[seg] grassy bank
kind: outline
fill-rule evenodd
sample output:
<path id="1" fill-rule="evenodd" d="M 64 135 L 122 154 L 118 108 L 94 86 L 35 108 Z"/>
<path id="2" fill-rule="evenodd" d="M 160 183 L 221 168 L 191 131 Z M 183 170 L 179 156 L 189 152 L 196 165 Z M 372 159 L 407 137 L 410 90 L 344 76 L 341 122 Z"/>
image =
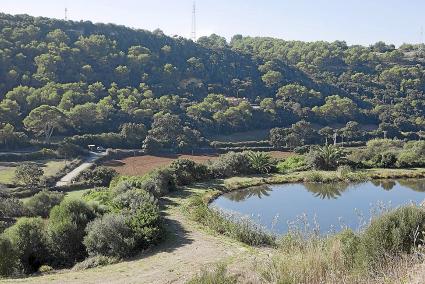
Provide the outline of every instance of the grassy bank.
<path id="1" fill-rule="evenodd" d="M 235 177 L 229 178 L 224 181 L 224 188 L 229 191 L 267 184 L 279 184 L 305 182 L 319 182 L 323 183 L 340 182 L 356 182 L 365 181 L 373 179 L 387 179 L 410 178 L 425 178 L 425 168 L 415 168 L 413 169 L 371 169 L 345 172 L 331 171 L 308 171 L 296 172 L 285 174 L 277 174 L 243 177 Z"/>

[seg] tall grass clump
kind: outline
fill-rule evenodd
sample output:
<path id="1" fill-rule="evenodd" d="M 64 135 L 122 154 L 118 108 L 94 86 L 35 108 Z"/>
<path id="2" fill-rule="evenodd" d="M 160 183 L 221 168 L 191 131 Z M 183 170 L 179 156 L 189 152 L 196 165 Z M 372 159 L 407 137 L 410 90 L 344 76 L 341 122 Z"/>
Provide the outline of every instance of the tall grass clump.
<path id="1" fill-rule="evenodd" d="M 191 219 L 204 225 L 216 232 L 233 238 L 243 243 L 254 246 L 269 245 L 275 245 L 275 236 L 270 233 L 263 230 L 265 229 L 248 218 L 237 216 L 215 209 L 209 207 L 202 195 L 193 195 L 189 200 L 185 208 L 185 210 Z"/>
<path id="2" fill-rule="evenodd" d="M 374 219 L 362 235 L 357 257 L 357 266 L 363 270 L 370 270 L 375 268 L 379 265 L 390 262 L 396 257 L 405 254 L 410 254 L 424 240 L 425 222 L 425 209 L 414 206 L 406 206 L 394 210 Z"/>
<path id="3" fill-rule="evenodd" d="M 425 210 L 419 207 L 411 206 L 406 206 L 383 214 L 375 218 L 363 232 L 357 233 L 347 229 L 335 235 L 320 235 L 313 230 L 309 233 L 305 231 L 303 227 L 299 227 L 298 230 L 291 230 L 279 240 L 276 254 L 267 262 L 263 264 L 263 269 L 260 270 L 264 282 L 279 283 L 390 283 L 399 281 L 414 264 L 420 262 L 414 253 L 419 245 L 423 245 L 425 224 Z"/>
<path id="4" fill-rule="evenodd" d="M 198 275 L 193 278 L 186 283 L 188 284 L 236 284 L 237 282 L 237 277 L 235 276 L 230 276 L 228 275 L 226 266 L 224 264 L 220 264 L 218 265 L 212 269 L 208 270 L 204 270 Z"/>

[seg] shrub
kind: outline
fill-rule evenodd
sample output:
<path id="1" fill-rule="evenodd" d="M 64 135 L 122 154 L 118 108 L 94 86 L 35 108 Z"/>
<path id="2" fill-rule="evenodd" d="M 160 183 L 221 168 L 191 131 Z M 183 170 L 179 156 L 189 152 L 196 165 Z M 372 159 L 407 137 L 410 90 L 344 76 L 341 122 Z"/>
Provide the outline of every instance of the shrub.
<path id="1" fill-rule="evenodd" d="M 86 255 L 84 246 L 82 242 L 85 234 L 85 228 L 88 223 L 96 217 L 92 209 L 84 202 L 80 200 L 66 199 L 51 210 L 47 231 L 51 248 L 55 254 L 59 263 L 59 264 L 66 265 L 72 264 L 76 261 L 83 259 Z"/>
<path id="2" fill-rule="evenodd" d="M 255 152 L 251 151 L 246 154 L 250 163 L 250 167 L 258 173 L 267 173 L 271 172 L 274 167 L 274 163 L 272 161 L 270 154 L 263 152 Z"/>
<path id="3" fill-rule="evenodd" d="M 391 260 L 388 258 L 404 253 L 411 253 L 413 248 L 418 245 L 417 241 L 423 239 L 423 232 L 425 229 L 425 209 L 413 206 L 406 206 L 387 213 L 373 220 L 362 236 L 359 252 L 356 258 L 358 266 L 363 269 L 371 269 L 375 268 L 377 264 L 381 264 Z"/>
<path id="4" fill-rule="evenodd" d="M 171 171 L 167 168 L 158 169 L 151 172 L 148 176 L 143 182 L 141 186 L 156 196 L 162 196 L 172 191 L 176 188 L 174 179 Z"/>
<path id="5" fill-rule="evenodd" d="M 9 239 L 14 249 L 15 249 L 23 270 L 26 273 L 31 273 L 36 272 L 41 265 L 48 261 L 49 257 L 44 226 L 43 222 L 41 218 L 21 218 L 11 227 L 4 232 L 5 236 Z"/>
<path id="6" fill-rule="evenodd" d="M 241 153 L 230 152 L 220 156 L 219 158 L 215 160 L 209 165 L 209 169 L 216 178 L 222 178 L 234 176 L 236 175 L 252 173 L 253 171 L 251 167 L 250 168 L 250 163 L 248 158 L 245 152 Z"/>
<path id="7" fill-rule="evenodd" d="M 10 240 L 3 235 L 0 235 L 0 256 L 1 254 L 0 261 L 0 276 L 9 276 L 17 272 L 19 268 L 19 262 L 18 255 L 16 250 L 13 246 Z"/>
<path id="8" fill-rule="evenodd" d="M 20 217 L 26 214 L 25 209 L 22 203 L 19 199 L 13 198 L 4 197 L 0 197 L 0 218 L 9 217 L 7 218 L 16 217 Z"/>
<path id="9" fill-rule="evenodd" d="M 208 170 L 206 166 L 202 164 L 198 164 L 191 160 L 187 159 L 177 159 L 172 162 L 169 168 L 171 171 L 177 185 L 187 185 L 199 180 L 205 179 L 208 175 Z"/>
<path id="10" fill-rule="evenodd" d="M 156 200 L 150 193 L 142 189 L 132 188 L 134 189 L 129 189 L 118 194 L 113 198 L 111 205 L 118 210 L 122 210 L 126 209 L 135 210 L 143 206 L 148 203 L 151 204 L 155 204 Z"/>
<path id="11" fill-rule="evenodd" d="M 332 145 L 327 145 L 319 147 L 312 148 L 312 149 L 307 156 L 307 163 L 312 167 L 316 169 L 323 170 L 332 170 L 336 169 L 339 165 L 343 163 L 346 155 L 342 149 L 336 146 Z"/>
<path id="12" fill-rule="evenodd" d="M 64 196 L 62 193 L 44 190 L 36 194 L 28 200 L 25 204 L 25 206 L 31 215 L 36 216 L 40 216 L 44 218 L 48 217 L 50 211 L 53 207 L 57 205 L 63 200 Z"/>
<path id="13" fill-rule="evenodd" d="M 44 173 L 43 169 L 38 165 L 35 163 L 25 162 L 27 163 L 23 163 L 17 167 L 15 171 L 15 175 L 16 181 L 30 187 L 34 187 L 38 186 Z"/>
<path id="14" fill-rule="evenodd" d="M 279 173 L 285 173 L 288 171 L 294 171 L 299 170 L 306 166 L 305 157 L 301 155 L 294 155 L 287 158 L 283 161 L 277 164 L 277 168 Z"/>
<path id="15" fill-rule="evenodd" d="M 136 242 L 137 248 L 146 248 L 154 244 L 158 243 L 162 236 L 163 231 L 162 226 L 162 218 L 160 214 L 160 211 L 157 205 L 147 202 L 142 205 L 128 213 L 128 223 L 134 235 Z"/>
<path id="16" fill-rule="evenodd" d="M 425 141 L 410 141 L 405 144 L 402 151 L 399 153 L 398 157 L 397 166 L 402 167 L 420 167 L 425 165 Z"/>
<path id="17" fill-rule="evenodd" d="M 117 176 L 117 172 L 113 169 L 107 167 L 101 166 L 97 167 L 93 168 L 95 169 L 88 169 L 82 172 L 75 180 L 75 181 L 80 182 L 82 182 L 88 185 L 97 186 L 109 186 L 109 185 L 113 178 Z"/>
<path id="18" fill-rule="evenodd" d="M 134 251 L 135 243 L 134 235 L 130 227 L 127 223 L 127 217 L 120 214 L 113 214 L 109 213 L 89 223 L 86 229 L 87 234 L 84 238 L 84 244 L 86 247 L 87 251 L 90 256 L 99 255 L 111 256 L 120 258 L 129 256 Z"/>
<path id="19" fill-rule="evenodd" d="M 395 166 L 397 159 L 396 154 L 392 152 L 387 152 L 380 154 L 376 154 L 371 160 L 371 161 L 370 165 L 376 167 L 391 168 Z"/>
<path id="20" fill-rule="evenodd" d="M 76 264 L 76 265 L 71 269 L 76 271 L 81 270 L 103 266 L 113 264 L 118 262 L 119 260 L 118 258 L 105 256 L 101 255 L 94 255 L 96 256 L 89 257 L 83 261 Z"/>
<path id="21" fill-rule="evenodd" d="M 47 265 L 43 265 L 39 267 L 38 272 L 43 273 L 48 273 L 54 270 L 53 269 L 51 266 Z"/>

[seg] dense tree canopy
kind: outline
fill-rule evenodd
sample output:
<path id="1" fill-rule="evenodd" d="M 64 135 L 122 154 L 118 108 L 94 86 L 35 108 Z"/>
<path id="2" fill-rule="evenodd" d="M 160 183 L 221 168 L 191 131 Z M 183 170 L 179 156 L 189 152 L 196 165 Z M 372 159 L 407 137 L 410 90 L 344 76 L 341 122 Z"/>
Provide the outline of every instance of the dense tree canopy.
<path id="1" fill-rule="evenodd" d="M 288 127 L 301 120 L 312 123 L 318 129 L 328 126 L 343 125 L 350 121 L 358 123 L 356 129 L 368 124 L 392 133 L 425 131 L 425 87 L 424 54 L 419 45 L 403 45 L 399 48 L 379 42 L 371 46 L 348 46 L 344 41 L 326 42 L 306 42 L 236 36 L 229 42 L 217 35 L 201 38 L 196 42 L 179 37 L 168 37 L 158 30 L 153 32 L 132 29 L 121 26 L 36 18 L 25 15 L 15 16 L 0 14 L 0 128 L 3 136 L 12 137 L 11 131 L 20 135 L 41 136 L 48 142 L 51 137 L 59 134 L 67 136 L 110 132 L 119 133 L 133 140 L 132 145 L 159 141 L 162 147 L 180 148 L 189 146 L 187 137 L 201 135 L 206 136 L 219 132 L 231 132 L 261 128 Z M 171 124 L 164 130 L 157 127 L 158 113 Z M 347 129 L 345 135 L 354 137 L 355 131 Z M 297 136 L 291 137 L 286 140 L 296 142 Z M 144 129 L 128 123 L 144 125 Z M 2 146 L 10 143 L 2 142 Z"/>

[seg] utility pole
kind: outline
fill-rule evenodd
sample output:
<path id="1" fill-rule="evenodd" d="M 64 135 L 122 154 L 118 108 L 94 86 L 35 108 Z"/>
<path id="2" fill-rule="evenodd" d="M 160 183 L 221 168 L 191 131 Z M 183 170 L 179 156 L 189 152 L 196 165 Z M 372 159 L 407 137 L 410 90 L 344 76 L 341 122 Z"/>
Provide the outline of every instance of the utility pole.
<path id="1" fill-rule="evenodd" d="M 192 19 L 191 34 L 191 38 L 195 43 L 196 41 L 196 10 L 196 3 L 194 0 L 192 10 Z"/>

